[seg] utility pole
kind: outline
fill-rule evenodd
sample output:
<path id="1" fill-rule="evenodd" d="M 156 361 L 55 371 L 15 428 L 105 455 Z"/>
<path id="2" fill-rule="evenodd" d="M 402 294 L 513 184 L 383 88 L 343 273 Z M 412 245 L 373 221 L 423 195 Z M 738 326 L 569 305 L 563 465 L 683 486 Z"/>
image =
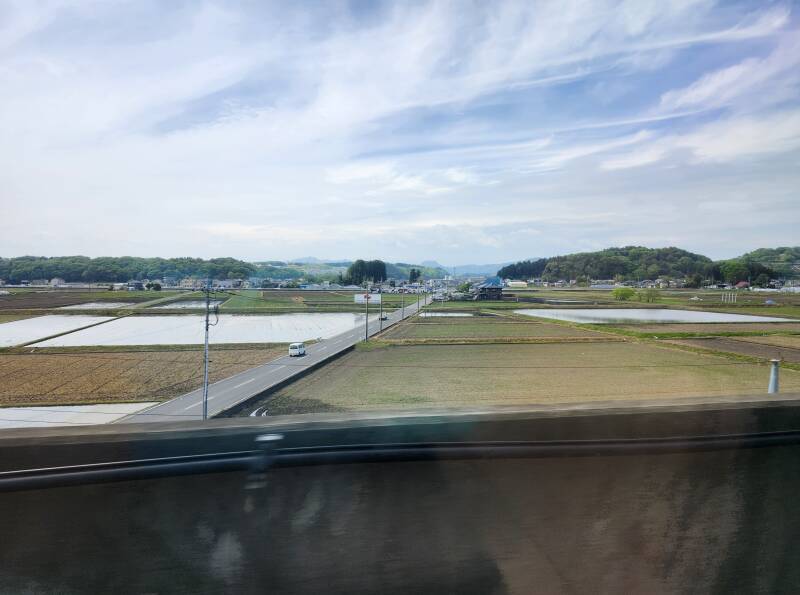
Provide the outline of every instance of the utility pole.
<path id="1" fill-rule="evenodd" d="M 401 294 L 401 305 L 402 303 L 401 312 L 401 320 L 405 317 L 404 304 L 404 297 L 405 293 L 403 291 Z"/>
<path id="2" fill-rule="evenodd" d="M 210 302 L 211 280 L 208 278 L 205 290 L 206 303 L 205 314 L 205 329 L 204 352 L 204 369 L 203 392 L 203 420 L 206 420 L 208 415 L 208 385 L 209 363 L 209 342 L 210 312 Z"/>
<path id="3" fill-rule="evenodd" d="M 364 294 L 365 301 L 365 342 L 368 341 L 368 308 L 370 295 L 368 291 Z"/>
<path id="4" fill-rule="evenodd" d="M 382 320 L 383 322 L 382 313 L 382 294 L 379 294 L 379 332 L 382 331 Z"/>

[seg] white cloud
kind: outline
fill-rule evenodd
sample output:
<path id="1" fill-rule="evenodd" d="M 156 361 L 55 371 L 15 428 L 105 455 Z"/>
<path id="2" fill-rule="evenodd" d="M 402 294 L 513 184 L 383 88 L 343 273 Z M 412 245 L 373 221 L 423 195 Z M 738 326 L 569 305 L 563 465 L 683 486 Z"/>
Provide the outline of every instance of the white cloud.
<path id="1" fill-rule="evenodd" d="M 679 110 L 698 106 L 711 107 L 725 105 L 745 95 L 762 90 L 765 82 L 777 77 L 789 76 L 795 84 L 800 78 L 800 31 L 793 31 L 786 36 L 783 42 L 765 59 L 749 58 L 735 65 L 706 74 L 688 87 L 667 92 L 661 97 L 660 107 L 665 110 Z M 769 99 L 776 99 L 771 93 Z"/>
<path id="2" fill-rule="evenodd" d="M 248 258 L 291 257 L 292 253 L 353 256 L 379 245 L 405 259 L 403 251 L 454 245 L 469 257 L 471 240 L 496 251 L 516 249 L 483 226 L 507 230 L 519 221 L 532 233 L 513 231 L 517 244 L 547 223 L 550 227 L 536 237 L 570 237 L 577 222 L 594 221 L 598 230 L 627 209 L 612 202 L 613 169 L 641 170 L 675 155 L 688 155 L 694 164 L 734 162 L 737 158 L 796 149 L 796 120 L 759 97 L 773 96 L 791 104 L 797 54 L 788 9 L 778 7 L 742 14 L 739 7 L 716 11 L 711 2 L 493 2 L 465 6 L 443 2 L 386 4 L 365 18 L 337 5 L 292 3 L 235 5 L 209 0 L 203 3 L 5 2 L 0 7 L 0 207 L 0 254 L 43 253 L 232 254 Z M 698 52 L 722 43 L 736 60 L 731 70 L 705 74 L 692 85 L 643 102 L 645 79 L 672 67 L 686 47 Z M 676 118 L 742 100 L 758 108 L 731 113 L 716 127 Z M 786 172 L 764 185 L 768 196 L 780 196 L 795 180 Z M 777 47 L 769 57 L 753 56 L 745 39 Z M 618 89 L 618 96 L 592 101 L 582 89 Z M 646 180 L 623 191 L 648 193 Z M 682 195 L 662 198 L 681 203 Z"/>
<path id="3" fill-rule="evenodd" d="M 687 152 L 690 156 L 689 163 L 721 163 L 765 155 L 789 152 L 800 148 L 800 110 L 790 110 L 766 115 L 731 118 L 706 124 L 692 133 L 662 137 L 657 139 L 634 152 L 619 154 L 601 161 L 601 169 L 613 170 L 644 166 L 660 161 L 669 155 L 681 151 Z"/>

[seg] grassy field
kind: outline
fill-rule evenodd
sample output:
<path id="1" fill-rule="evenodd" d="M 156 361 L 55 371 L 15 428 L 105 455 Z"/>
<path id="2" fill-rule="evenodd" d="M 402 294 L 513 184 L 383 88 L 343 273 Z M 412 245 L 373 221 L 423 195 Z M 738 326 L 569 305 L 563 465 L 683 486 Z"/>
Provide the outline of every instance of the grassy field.
<path id="1" fill-rule="evenodd" d="M 156 401 L 171 398 L 198 388 L 202 381 L 203 367 L 202 352 L 195 347 L 192 351 L 127 351 L 97 352 L 79 351 L 43 352 L 32 354 L 0 354 L 0 406 L 51 405 Z M 210 380 L 214 382 L 271 360 L 283 354 L 286 347 L 277 345 L 267 349 L 212 349 L 210 373 Z"/>
<path id="2" fill-rule="evenodd" d="M 31 315 L 17 314 L 0 314 L 0 324 L 13 321 L 20 320 L 32 317 Z"/>
<path id="3" fill-rule="evenodd" d="M 349 311 L 360 312 L 364 309 L 363 305 L 355 304 L 353 296 L 356 292 L 350 291 L 314 291 L 292 290 L 237 290 L 224 295 L 228 298 L 220 309 L 224 311 L 251 312 L 299 312 L 320 311 L 324 312 L 339 311 Z M 382 294 L 383 309 L 391 310 L 399 307 L 404 303 L 407 307 L 416 301 L 416 296 L 393 294 Z M 378 305 L 372 304 L 369 311 L 378 310 Z"/>
<path id="4" fill-rule="evenodd" d="M 535 307 L 552 308 L 597 306 L 623 308 L 662 307 L 773 316 L 784 316 L 800 318 L 800 294 L 780 293 L 738 292 L 736 304 L 723 303 L 721 299 L 722 291 L 709 291 L 688 289 L 659 291 L 659 300 L 655 303 L 644 303 L 637 301 L 614 301 L 610 290 L 536 288 L 523 290 L 504 290 L 505 301 L 455 301 L 431 304 L 428 309 L 434 311 L 496 309 L 502 310 L 529 307 L 535 302 Z M 765 305 L 766 300 L 774 300 L 776 305 Z M 567 303 L 547 303 L 542 300 L 549 300 Z M 692 301 L 693 297 L 698 297 L 701 301 Z M 519 298 L 519 302 L 514 301 L 513 296 Z M 524 300 L 537 300 L 532 302 Z"/>
<path id="5" fill-rule="evenodd" d="M 562 344 L 393 346 L 355 351 L 286 387 L 265 402 L 270 415 L 331 411 L 373 410 L 415 407 L 471 406 L 642 399 L 711 395 L 736 395 L 765 392 L 769 372 L 767 366 L 741 362 L 711 355 L 703 355 L 646 344 L 625 342 L 619 343 Z M 782 390 L 800 390 L 800 373 L 786 369 L 782 374 Z"/>

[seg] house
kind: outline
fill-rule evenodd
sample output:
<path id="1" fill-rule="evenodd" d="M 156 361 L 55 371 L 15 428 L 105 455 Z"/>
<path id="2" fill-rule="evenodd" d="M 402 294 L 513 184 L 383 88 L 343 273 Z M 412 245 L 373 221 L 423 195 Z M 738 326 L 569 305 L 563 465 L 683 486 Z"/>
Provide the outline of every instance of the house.
<path id="1" fill-rule="evenodd" d="M 737 283 L 733 286 L 737 289 L 746 289 L 750 287 L 750 283 L 749 283 L 745 281 L 741 281 Z"/>
<path id="2" fill-rule="evenodd" d="M 127 285 L 127 290 L 130 291 L 143 291 L 144 289 L 144 283 L 141 281 L 129 281 Z"/>
<path id="3" fill-rule="evenodd" d="M 52 286 L 56 286 L 54 287 L 65 285 L 65 280 L 61 278 L 56 277 L 56 278 L 51 279 L 49 283 Z"/>
<path id="4" fill-rule="evenodd" d="M 525 281 L 514 280 L 510 280 L 506 283 L 508 287 L 514 289 L 525 289 L 528 287 L 528 283 Z"/>
<path id="5" fill-rule="evenodd" d="M 474 290 L 475 292 L 473 300 L 502 300 L 502 295 L 503 283 L 501 279 L 495 276 L 487 279 L 483 282 L 475 286 Z"/>

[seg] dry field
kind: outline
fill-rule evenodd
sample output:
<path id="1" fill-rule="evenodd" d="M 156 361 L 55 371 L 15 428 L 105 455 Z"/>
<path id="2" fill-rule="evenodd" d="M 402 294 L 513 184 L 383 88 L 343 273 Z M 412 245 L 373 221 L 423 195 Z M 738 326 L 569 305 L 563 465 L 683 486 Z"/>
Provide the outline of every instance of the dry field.
<path id="1" fill-rule="evenodd" d="M 718 356 L 697 354 L 650 344 L 627 342 L 557 344 L 392 346 L 357 350 L 286 387 L 264 402 L 270 415 L 332 411 L 391 409 L 406 407 L 436 407 L 578 402 L 600 400 L 631 400 L 696 396 L 753 394 L 765 392 L 769 374 L 768 366 L 734 361 Z M 786 369 L 782 374 L 782 391 L 800 390 L 800 373 Z"/>
<path id="2" fill-rule="evenodd" d="M 639 333 L 655 334 L 682 333 L 706 334 L 708 335 L 729 333 L 733 334 L 742 333 L 795 333 L 800 334 L 800 322 L 794 323 L 682 323 L 614 325 L 612 327 Z"/>
<path id="3" fill-rule="evenodd" d="M 165 400 L 198 388 L 202 381 L 202 352 L 196 351 L 137 351 L 0 354 L 0 406 L 83 404 Z M 284 353 L 284 346 L 275 346 L 267 349 L 226 349 L 212 350 L 210 376 L 212 382 L 219 380 L 274 359 Z"/>
<path id="4" fill-rule="evenodd" d="M 800 351 L 800 336 L 789 336 L 774 335 L 766 337 L 745 337 L 739 338 L 739 340 L 754 343 L 758 343 L 796 349 Z"/>
<path id="5" fill-rule="evenodd" d="M 772 337 L 747 337 L 731 338 L 721 337 L 701 339 L 683 339 L 670 341 L 673 343 L 706 349 L 766 359 L 781 359 L 787 362 L 796 364 L 800 363 L 800 337 L 770 336 Z M 784 341 L 792 339 L 796 342 L 792 345 Z M 761 341 L 753 341 L 749 339 L 761 339 Z"/>
<path id="6" fill-rule="evenodd" d="M 86 291 L 52 290 L 33 290 L 31 291 L 22 291 L 0 296 L 0 310 L 24 310 L 57 308 L 91 302 L 142 302 L 178 295 L 177 292 L 160 292 Z"/>
<path id="7" fill-rule="evenodd" d="M 503 317 L 486 316 L 482 317 L 446 318 L 415 318 L 408 322 L 394 326 L 381 335 L 381 339 L 393 340 L 464 339 L 494 339 L 557 338 L 590 337 L 601 339 L 611 337 L 611 335 L 559 324 L 517 320 Z"/>

